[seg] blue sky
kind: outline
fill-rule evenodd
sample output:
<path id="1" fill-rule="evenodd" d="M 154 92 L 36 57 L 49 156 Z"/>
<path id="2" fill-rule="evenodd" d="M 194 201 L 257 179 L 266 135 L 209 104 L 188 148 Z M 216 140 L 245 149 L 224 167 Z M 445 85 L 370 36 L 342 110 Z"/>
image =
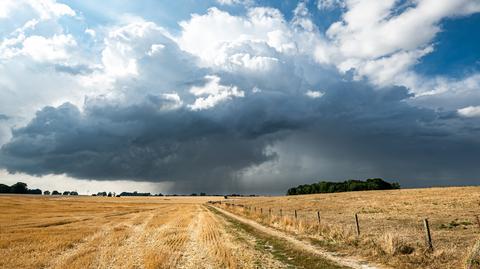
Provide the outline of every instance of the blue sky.
<path id="1" fill-rule="evenodd" d="M 477 28 L 480 23 L 480 15 L 478 13 L 470 16 L 461 18 L 444 20 L 441 24 L 442 30 L 435 38 L 432 42 L 436 45 L 435 51 L 423 57 L 420 63 L 415 67 L 416 71 L 430 76 L 439 75 L 443 75 L 451 77 L 461 77 L 467 74 L 478 73 L 480 70 L 480 50 L 478 45 L 480 44 L 480 30 Z"/>
<path id="2" fill-rule="evenodd" d="M 404 187 L 480 184 L 478 160 L 480 147 L 480 2 L 468 0 L 394 0 L 378 1 L 362 0 L 258 1 L 253 0 L 169 1 L 143 1 L 7 0 L 0 3 L 0 176 L 6 184 L 22 180 L 35 187 L 69 189 L 84 192 L 132 190 L 158 192 L 205 192 L 283 193 L 291 186 L 321 180 L 379 177 L 400 182 Z"/>

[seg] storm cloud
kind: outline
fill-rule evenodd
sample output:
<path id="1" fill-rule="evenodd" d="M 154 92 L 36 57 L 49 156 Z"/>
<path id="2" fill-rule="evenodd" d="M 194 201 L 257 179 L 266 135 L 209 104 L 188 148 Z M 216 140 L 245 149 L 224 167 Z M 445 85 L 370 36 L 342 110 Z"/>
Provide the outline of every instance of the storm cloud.
<path id="1" fill-rule="evenodd" d="M 410 9 L 398 11 L 391 2 L 376 14 L 393 22 L 372 22 L 365 26 L 355 10 L 374 3 L 358 4 L 346 3 L 341 17 L 323 31 L 317 27 L 306 2 L 299 2 L 288 21 L 279 9 L 252 4 L 230 13 L 216 6 L 176 21 L 177 29 L 165 29 L 159 24 L 130 14 L 101 27 L 69 33 L 68 29 L 84 29 L 86 25 L 65 26 L 59 18 L 74 15 L 74 11 L 37 19 L 38 27 L 30 25 L 26 18 L 24 27 L 13 29 L 8 38 L 0 46 L 0 169 L 4 172 L 34 175 L 45 180 L 52 175 L 64 175 L 72 179 L 108 181 L 162 182 L 171 187 L 170 192 L 206 192 L 283 193 L 289 187 L 322 179 L 331 180 L 378 177 L 399 181 L 404 187 L 479 183 L 480 125 L 478 94 L 480 74 L 468 74 L 461 78 L 429 77 L 415 72 L 414 67 L 424 56 L 434 52 L 433 41 L 442 19 L 475 13 L 480 7 L 459 0 L 458 9 L 444 8 L 435 17 L 426 21 L 419 15 L 413 23 L 407 12 L 424 12 L 415 5 Z M 399 35 L 385 43 L 375 34 L 394 31 L 388 27 L 398 29 Z M 417 39 L 413 38 L 411 25 L 421 25 L 427 34 Z M 390 16 L 395 11 L 398 19 L 409 23 L 399 23 Z"/>
<path id="2" fill-rule="evenodd" d="M 424 179 L 472 179 L 480 171 L 475 158 L 480 153 L 478 130 L 474 132 L 451 128 L 463 120 L 456 116 L 414 107 L 405 102 L 410 96 L 406 88 L 398 87 L 376 90 L 364 82 L 340 82 L 317 99 L 286 93 L 271 92 L 249 93 L 245 97 L 228 101 L 208 110 L 194 111 L 184 106 L 175 108 L 169 99 L 161 95 L 147 95 L 137 103 L 120 104 L 106 99 L 87 100 L 81 110 L 68 102 L 58 107 L 45 107 L 25 126 L 14 130 L 12 139 L 1 148 L 0 162 L 11 172 L 23 172 L 36 175 L 63 174 L 78 178 L 105 180 L 121 179 L 175 183 L 173 189 L 177 191 L 230 191 L 234 190 L 255 191 L 255 184 L 244 186 L 241 181 L 249 169 L 276 162 L 281 170 L 297 163 L 301 170 L 286 170 L 276 179 L 277 185 L 271 189 L 278 191 L 297 181 L 324 178 L 383 176 L 395 179 L 412 186 L 432 183 L 420 181 Z M 315 164 L 313 160 L 328 160 L 330 165 Z M 291 156 L 311 159 L 300 163 Z M 283 163 L 286 157 L 289 163 Z"/>

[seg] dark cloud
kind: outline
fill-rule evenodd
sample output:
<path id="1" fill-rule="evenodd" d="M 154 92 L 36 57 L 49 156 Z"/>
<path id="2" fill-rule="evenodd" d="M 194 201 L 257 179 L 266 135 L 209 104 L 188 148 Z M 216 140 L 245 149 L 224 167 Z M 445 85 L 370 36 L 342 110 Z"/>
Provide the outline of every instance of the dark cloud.
<path id="1" fill-rule="evenodd" d="M 265 92 L 248 94 L 243 98 L 237 98 L 207 110 L 193 111 L 183 107 L 176 109 L 163 109 L 171 102 L 162 95 L 147 95 L 136 103 L 123 104 L 103 99 L 91 99 L 86 101 L 82 112 L 72 104 L 66 103 L 58 107 L 44 107 L 27 126 L 13 130 L 13 138 L 1 148 L 0 164 L 10 171 L 39 175 L 64 173 L 73 177 L 105 180 L 122 179 L 174 182 L 174 191 L 210 191 L 282 192 L 290 185 L 322 178 L 337 179 L 379 176 L 396 179 L 409 186 L 432 184 L 476 183 L 475 178 L 480 172 L 477 161 L 480 151 L 478 131 L 462 131 L 463 119 L 431 110 L 414 107 L 405 102 L 410 96 L 406 88 L 396 87 L 377 91 L 364 82 L 342 82 L 329 85 L 322 98 L 314 99 L 293 93 Z M 276 165 L 282 174 L 259 173 L 254 183 L 246 184 L 242 178 L 249 170 L 270 163 Z M 427 183 L 421 179 L 439 179 Z"/>
<path id="2" fill-rule="evenodd" d="M 0 120 L 9 120 L 10 118 L 10 117 L 4 114 L 0 114 Z"/>
<path id="3" fill-rule="evenodd" d="M 12 173 L 21 172 L 33 175 L 63 174 L 80 179 L 112 180 L 117 179 L 158 182 L 173 182 L 173 192 L 206 191 L 210 193 L 234 192 L 281 193 L 291 186 L 320 179 L 340 180 L 350 178 L 383 177 L 396 180 L 407 186 L 478 183 L 475 178 L 480 172 L 477 159 L 480 154 L 480 122 L 476 119 L 460 118 L 454 110 L 421 108 L 411 104 L 419 101 L 404 87 L 394 87 L 378 89 L 363 81 L 354 81 L 352 72 L 341 76 L 334 69 L 319 65 L 306 56 L 280 54 L 264 42 L 243 42 L 227 47 L 226 55 L 262 56 L 264 63 L 248 67 L 238 62 L 226 62 L 220 67 L 199 67 L 199 59 L 183 51 L 159 28 L 149 23 L 134 43 L 124 37 L 132 35 L 130 27 L 122 28 L 118 35 L 112 36 L 108 44 L 120 43 L 111 48 L 118 57 L 136 59 L 136 75 L 116 78 L 109 96 L 87 97 L 83 106 L 79 108 L 69 103 L 56 107 L 43 107 L 26 126 L 13 129 L 11 139 L 0 148 L 0 167 Z M 193 111 L 187 106 L 199 98 L 190 92 L 192 86 L 201 87 L 206 85 L 211 74 L 220 78 L 219 85 L 225 88 L 236 86 L 245 96 L 222 101 L 212 108 Z M 92 71 L 87 66 L 55 66 L 57 71 L 72 74 L 86 74 Z M 310 98 L 304 94 L 308 91 L 321 91 L 324 95 L 320 98 Z M 131 49 L 115 51 L 126 46 Z M 217 89 L 205 89 L 212 92 Z"/>
<path id="4" fill-rule="evenodd" d="M 169 111 L 158 111 L 156 104 L 148 98 L 141 104 L 122 107 L 105 105 L 101 106 L 87 104 L 83 114 L 74 106 L 68 103 L 57 108 L 47 107 L 38 112 L 36 116 L 26 127 L 14 130 L 12 140 L 2 147 L 2 164 L 12 172 L 24 172 L 36 175 L 66 173 L 72 177 L 103 179 L 125 179 L 159 181 L 195 181 L 199 184 L 212 180 L 221 185 L 223 179 L 232 177 L 234 172 L 254 164 L 263 162 L 271 158 L 263 150 L 269 139 L 263 137 L 249 138 L 217 120 L 212 120 L 203 114 L 184 109 Z"/>

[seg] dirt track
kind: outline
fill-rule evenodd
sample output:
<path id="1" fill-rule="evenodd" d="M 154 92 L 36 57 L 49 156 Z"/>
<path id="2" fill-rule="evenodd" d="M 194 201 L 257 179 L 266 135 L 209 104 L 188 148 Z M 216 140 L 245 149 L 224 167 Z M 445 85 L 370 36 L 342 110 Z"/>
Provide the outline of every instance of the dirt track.
<path id="1" fill-rule="evenodd" d="M 308 252 L 314 255 L 319 255 L 323 257 L 328 260 L 332 261 L 337 264 L 343 266 L 350 268 L 363 269 L 388 268 L 384 266 L 370 264 L 363 260 L 357 258 L 349 257 L 343 257 L 331 252 L 326 251 L 315 246 L 307 242 L 299 240 L 292 236 L 287 234 L 265 226 L 258 223 L 252 220 L 247 219 L 229 212 L 220 208 L 216 207 L 214 208 L 225 215 L 238 221 L 248 225 L 262 232 L 270 235 L 275 237 L 284 239 L 290 243 L 292 247 L 300 249 L 303 251 Z"/>

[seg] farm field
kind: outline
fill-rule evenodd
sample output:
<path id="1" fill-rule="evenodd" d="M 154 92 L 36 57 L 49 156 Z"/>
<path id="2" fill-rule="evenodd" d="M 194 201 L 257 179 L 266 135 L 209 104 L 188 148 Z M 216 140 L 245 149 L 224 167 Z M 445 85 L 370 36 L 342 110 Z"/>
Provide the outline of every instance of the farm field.
<path id="1" fill-rule="evenodd" d="M 238 198 L 234 206 L 223 203 L 222 208 L 256 221 L 294 235 L 307 238 L 330 250 L 348 255 L 361 256 L 371 261 L 397 268 L 465 268 L 467 261 L 474 250 L 475 243 L 480 239 L 480 224 L 477 218 L 480 213 L 480 187 L 453 187 L 445 188 L 409 189 L 385 191 L 375 191 L 272 197 Z M 434 251 L 428 251 L 423 219 L 428 218 Z M 360 237 L 356 232 L 355 212 L 357 213 L 360 229 Z M 479 246 L 477 244 L 475 251 L 480 254 Z M 320 225 L 318 218 L 320 214 Z"/>
<path id="2" fill-rule="evenodd" d="M 257 235 L 222 217 L 205 206 L 205 202 L 224 198 L 214 197 L 155 197 L 133 198 L 40 196 L 16 195 L 2 195 L 0 199 L 0 209 L 2 213 L 0 219 L 0 268 L 286 268 L 290 268 L 300 261 L 290 261 L 282 254 L 273 251 L 267 237 Z M 325 268 L 341 268 L 316 257 L 309 260 Z M 296 254 L 288 250 L 289 255 Z"/>
<path id="3" fill-rule="evenodd" d="M 480 211 L 480 188 L 467 187 L 363 192 L 277 197 L 225 198 L 221 197 L 93 197 L 6 195 L 0 196 L 0 268 L 349 268 L 464 268 L 480 233 L 475 217 Z M 429 218 L 434 250 L 430 251 L 426 248 L 422 219 Z M 361 234 L 356 236 L 353 213 L 358 213 Z M 317 211 L 320 211 L 321 221 L 318 225 Z M 293 214 L 297 209 L 297 219 Z"/>

